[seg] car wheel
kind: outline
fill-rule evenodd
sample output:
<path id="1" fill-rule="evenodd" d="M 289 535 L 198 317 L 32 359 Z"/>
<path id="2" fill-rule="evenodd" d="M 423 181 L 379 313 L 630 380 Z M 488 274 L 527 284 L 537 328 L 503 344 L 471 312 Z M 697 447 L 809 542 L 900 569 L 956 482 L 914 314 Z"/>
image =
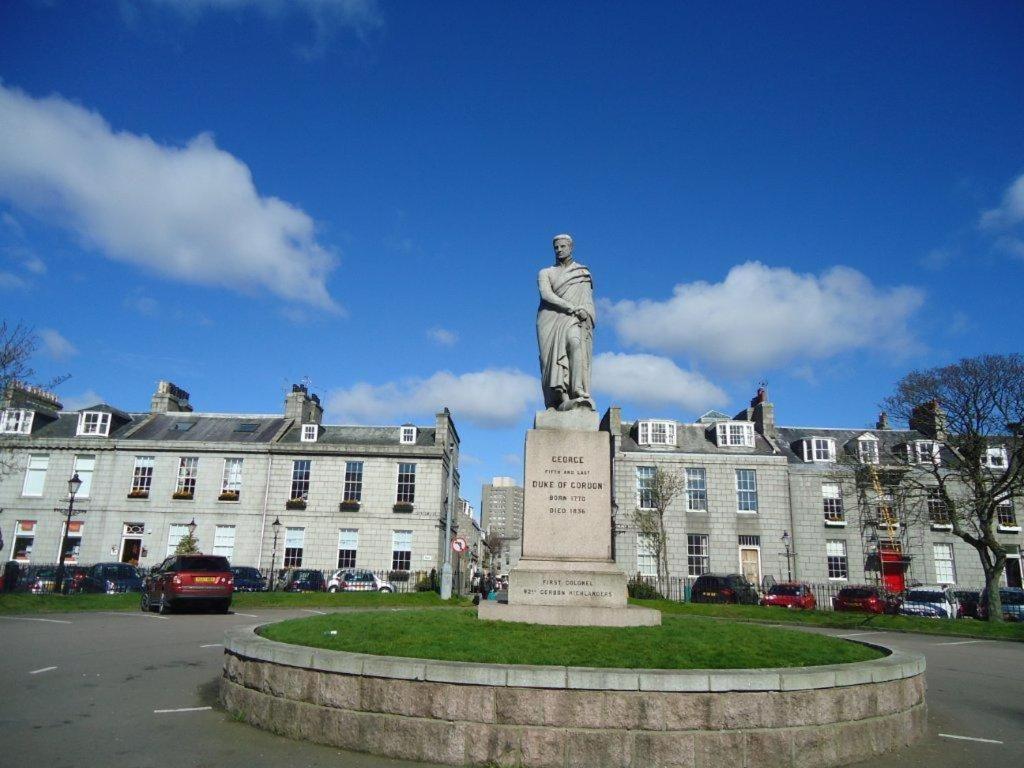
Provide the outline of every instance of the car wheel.
<path id="1" fill-rule="evenodd" d="M 227 614 L 230 609 L 230 601 L 223 603 L 218 605 L 215 609 L 217 613 L 222 614 Z"/>
<path id="2" fill-rule="evenodd" d="M 147 592 L 142 592 L 140 599 L 140 610 L 144 612 L 150 612 L 152 609 L 150 603 L 149 596 Z"/>
<path id="3" fill-rule="evenodd" d="M 171 605 L 164 594 L 161 594 L 157 608 L 159 615 L 166 615 L 170 613 L 172 609 Z"/>
<path id="4" fill-rule="evenodd" d="M 331 593 L 337 593 L 338 591 L 338 587 L 336 586 L 330 586 L 327 591 Z"/>
<path id="5" fill-rule="evenodd" d="M 381 587 L 378 592 L 385 593 L 392 593 L 393 589 L 386 587 Z"/>

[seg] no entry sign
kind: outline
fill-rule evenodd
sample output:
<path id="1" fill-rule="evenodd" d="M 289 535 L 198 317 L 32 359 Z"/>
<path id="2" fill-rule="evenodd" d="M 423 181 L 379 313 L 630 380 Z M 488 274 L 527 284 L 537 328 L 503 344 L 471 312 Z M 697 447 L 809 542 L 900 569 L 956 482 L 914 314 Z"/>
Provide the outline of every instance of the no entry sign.
<path id="1" fill-rule="evenodd" d="M 468 543 L 463 537 L 457 537 L 452 540 L 451 545 L 453 551 L 457 553 L 462 553 L 468 551 Z"/>

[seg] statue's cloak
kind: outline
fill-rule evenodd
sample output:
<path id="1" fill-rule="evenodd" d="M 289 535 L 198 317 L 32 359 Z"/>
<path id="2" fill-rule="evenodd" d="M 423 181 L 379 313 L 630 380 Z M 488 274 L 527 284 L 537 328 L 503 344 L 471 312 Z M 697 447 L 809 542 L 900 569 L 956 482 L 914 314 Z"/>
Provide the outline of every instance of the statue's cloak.
<path id="1" fill-rule="evenodd" d="M 592 351 L 593 323 L 581 321 L 574 315 L 545 301 L 542 296 L 538 310 L 537 329 L 542 382 L 546 407 L 556 407 L 560 399 L 554 390 L 562 390 L 571 395 L 581 392 L 589 393 Z M 596 322 L 596 314 L 593 298 L 593 282 L 588 267 L 574 262 L 565 267 L 556 267 L 549 270 L 550 283 L 555 294 L 573 307 L 582 307 Z M 570 373 L 567 349 L 567 340 L 574 335 L 580 339 L 583 358 L 582 382 L 570 382 Z"/>

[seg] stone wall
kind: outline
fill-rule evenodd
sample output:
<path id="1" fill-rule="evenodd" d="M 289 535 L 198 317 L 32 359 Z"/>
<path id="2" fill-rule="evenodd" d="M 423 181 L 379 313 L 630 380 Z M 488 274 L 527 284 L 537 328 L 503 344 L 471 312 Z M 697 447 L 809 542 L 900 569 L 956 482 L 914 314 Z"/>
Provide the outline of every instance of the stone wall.
<path id="1" fill-rule="evenodd" d="M 629 768 L 823 766 L 842 765 L 905 746 L 925 735 L 926 715 L 923 656 L 896 652 L 879 661 L 796 669 L 699 671 L 622 670 L 477 664 L 392 658 L 312 649 L 264 640 L 250 628 L 227 633 L 221 699 L 227 710 L 254 725 L 286 736 L 383 756 L 455 765 L 536 766 L 540 768 Z"/>

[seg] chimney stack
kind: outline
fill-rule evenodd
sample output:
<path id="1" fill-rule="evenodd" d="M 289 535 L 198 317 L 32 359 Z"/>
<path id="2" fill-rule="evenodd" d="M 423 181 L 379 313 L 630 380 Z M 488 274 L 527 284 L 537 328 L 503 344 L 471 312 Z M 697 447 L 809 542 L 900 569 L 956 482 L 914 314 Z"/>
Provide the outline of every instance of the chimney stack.
<path id="1" fill-rule="evenodd" d="M 321 424 L 323 415 L 323 409 L 317 394 L 309 395 L 307 386 L 303 384 L 294 384 L 290 393 L 286 397 L 284 414 L 285 418 L 293 419 L 302 424 Z"/>
<path id="2" fill-rule="evenodd" d="M 884 410 L 879 413 L 878 419 L 875 426 L 875 429 L 880 430 L 886 430 L 890 429 L 887 414 Z"/>
<path id="3" fill-rule="evenodd" d="M 763 386 L 757 390 L 757 394 L 751 401 L 752 418 L 756 431 L 768 438 L 777 438 L 774 411 L 774 405 L 768 401 L 767 389 Z"/>
<path id="4" fill-rule="evenodd" d="M 189 402 L 190 396 L 188 392 L 165 380 L 158 381 L 157 389 L 151 400 L 151 413 L 193 412 L 193 409 Z"/>
<path id="5" fill-rule="evenodd" d="M 946 415 L 936 399 L 913 408 L 909 422 L 909 427 L 932 439 L 941 440 L 946 439 Z"/>

